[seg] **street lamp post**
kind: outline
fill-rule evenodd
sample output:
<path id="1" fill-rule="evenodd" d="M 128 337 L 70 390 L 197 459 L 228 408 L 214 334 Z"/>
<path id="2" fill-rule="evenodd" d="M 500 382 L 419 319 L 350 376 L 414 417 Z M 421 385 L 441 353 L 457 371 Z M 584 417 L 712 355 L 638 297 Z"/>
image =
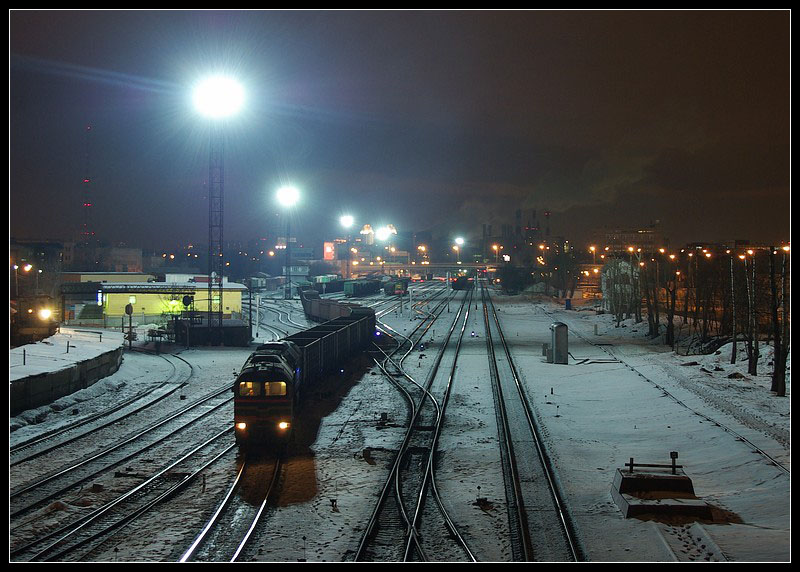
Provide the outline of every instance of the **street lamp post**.
<path id="1" fill-rule="evenodd" d="M 18 272 L 19 266 L 15 263 L 13 266 L 15 281 L 14 297 L 17 298 L 19 297 L 18 290 Z"/>
<path id="2" fill-rule="evenodd" d="M 460 255 L 461 247 L 464 245 L 465 241 L 463 237 L 457 237 L 455 240 L 456 245 L 453 247 L 457 254 L 457 260 L 460 264 Z"/>
<path id="3" fill-rule="evenodd" d="M 346 278 L 349 279 L 350 277 L 350 261 L 352 254 L 350 244 L 351 237 L 350 230 L 354 223 L 354 217 L 350 215 L 344 215 L 339 218 L 340 223 L 346 230 L 346 246 L 347 250 L 346 259 Z"/>
<path id="4" fill-rule="evenodd" d="M 291 258 L 290 235 L 290 209 L 299 201 L 299 192 L 296 187 L 290 185 L 286 185 L 279 188 L 276 195 L 278 202 L 285 208 L 286 216 L 286 242 L 285 265 L 285 286 L 284 299 L 292 299 L 291 284 Z"/>

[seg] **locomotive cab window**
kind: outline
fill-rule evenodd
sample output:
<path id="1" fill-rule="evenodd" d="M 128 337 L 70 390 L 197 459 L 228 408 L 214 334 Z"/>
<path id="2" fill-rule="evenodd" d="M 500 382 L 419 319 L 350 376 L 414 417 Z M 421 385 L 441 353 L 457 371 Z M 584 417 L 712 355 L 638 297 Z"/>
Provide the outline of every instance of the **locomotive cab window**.
<path id="1" fill-rule="evenodd" d="M 286 396 L 286 382 L 265 382 L 265 395 L 274 396 Z"/>
<path id="2" fill-rule="evenodd" d="M 261 384 L 256 382 L 239 382 L 239 396 L 246 397 L 261 396 Z"/>

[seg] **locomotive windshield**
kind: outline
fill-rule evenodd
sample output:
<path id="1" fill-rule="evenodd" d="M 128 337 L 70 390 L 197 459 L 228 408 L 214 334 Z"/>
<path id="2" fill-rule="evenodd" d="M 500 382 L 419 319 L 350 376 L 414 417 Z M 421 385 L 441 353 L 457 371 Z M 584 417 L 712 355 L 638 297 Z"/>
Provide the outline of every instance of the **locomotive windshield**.
<path id="1" fill-rule="evenodd" d="M 261 383 L 257 382 L 239 382 L 239 395 L 243 397 L 253 397 L 261 395 Z"/>
<path id="2" fill-rule="evenodd" d="M 287 387 L 286 382 L 278 381 L 266 382 L 239 382 L 239 396 L 243 397 L 276 396 L 286 396 L 287 392 Z"/>

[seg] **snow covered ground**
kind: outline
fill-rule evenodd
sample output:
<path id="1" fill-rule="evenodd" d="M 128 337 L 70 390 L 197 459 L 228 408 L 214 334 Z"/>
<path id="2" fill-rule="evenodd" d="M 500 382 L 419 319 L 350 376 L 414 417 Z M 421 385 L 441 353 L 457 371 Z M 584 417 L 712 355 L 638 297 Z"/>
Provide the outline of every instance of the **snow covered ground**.
<path id="1" fill-rule="evenodd" d="M 729 561 L 790 561 L 790 475 L 754 450 L 753 444 L 790 470 L 790 397 L 778 398 L 769 392 L 770 352 L 765 350 L 757 377 L 747 376 L 745 361 L 729 365 L 730 347 L 715 355 L 682 357 L 645 338 L 646 324 L 628 323 L 616 329 L 610 316 L 587 311 L 567 311 L 554 303 L 493 294 L 501 322 L 536 413 L 590 561 L 665 561 L 694 558 L 697 531 Z M 289 461 L 278 506 L 269 511 L 269 531 L 252 546 L 247 559 L 270 561 L 345 561 L 351 559 L 403 431 L 406 410 L 396 388 L 374 367 L 356 381 L 343 383 L 327 406 L 307 447 Z M 485 354 L 480 351 L 482 340 L 463 353 L 441 446 L 442 467 L 437 483 L 454 518 L 482 561 L 508 561 L 510 553 L 496 441 L 491 437 L 495 422 Z M 676 451 L 698 497 L 713 505 L 725 520 L 693 529 L 689 523 L 661 523 L 623 518 L 610 493 L 614 472 L 632 457 L 644 463 L 668 463 L 670 451 Z M 154 513 L 131 524 L 105 560 L 136 561 L 175 561 L 190 543 L 235 473 L 236 460 L 233 456 L 210 469 L 206 488 L 192 487 L 171 502 L 171 512 Z M 169 376 L 168 364 L 151 356 L 127 352 L 119 372 L 70 398 L 81 403 L 81 414 L 100 408 L 109 400 Z M 248 350 L 195 348 L 181 353 L 200 372 L 192 383 L 197 392 L 211 388 L 243 362 Z M 71 419 L 62 404 L 25 413 L 10 420 L 10 444 Z M 549 342 L 551 322 L 562 321 L 569 326 L 570 365 L 549 364 L 541 354 L 542 343 Z M 423 358 L 416 352 L 404 363 L 409 374 L 423 381 L 432 361 L 433 349 Z M 409 333 L 418 322 L 406 312 L 388 314 L 383 320 L 396 331 Z M 437 324 L 428 342 L 441 342 L 447 326 Z M 468 327 L 483 336 L 482 321 L 475 316 Z M 275 314 L 266 313 L 261 317 L 286 330 Z M 745 377 L 727 378 L 735 370 Z M 378 422 L 385 412 L 388 424 Z M 292 320 L 301 320 L 299 308 Z"/>

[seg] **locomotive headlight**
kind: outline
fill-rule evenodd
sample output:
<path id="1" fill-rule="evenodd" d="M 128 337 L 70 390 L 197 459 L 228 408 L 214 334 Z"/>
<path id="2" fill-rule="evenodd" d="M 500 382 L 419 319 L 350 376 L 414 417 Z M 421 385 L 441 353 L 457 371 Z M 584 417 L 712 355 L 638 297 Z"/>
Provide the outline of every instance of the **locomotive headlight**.
<path id="1" fill-rule="evenodd" d="M 278 424 L 279 429 L 284 430 L 285 430 L 291 425 L 287 422 L 284 421 L 280 422 Z"/>
<path id="2" fill-rule="evenodd" d="M 247 426 L 247 424 L 243 422 L 240 422 L 236 424 L 236 428 L 239 430 L 245 430 Z"/>
<path id="3" fill-rule="evenodd" d="M 38 314 L 39 318 L 43 320 L 47 320 L 51 317 L 52 313 L 53 312 L 49 309 L 47 308 L 43 308 L 39 310 Z"/>

